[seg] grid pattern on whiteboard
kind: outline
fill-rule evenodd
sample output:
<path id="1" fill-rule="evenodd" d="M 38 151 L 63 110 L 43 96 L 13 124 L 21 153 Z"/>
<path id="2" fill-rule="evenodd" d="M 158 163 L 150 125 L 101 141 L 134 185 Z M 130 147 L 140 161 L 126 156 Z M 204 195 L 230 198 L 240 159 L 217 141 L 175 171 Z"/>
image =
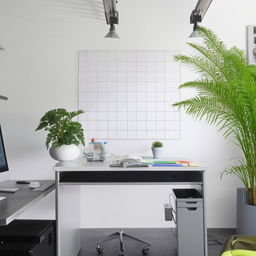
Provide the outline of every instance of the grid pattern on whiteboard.
<path id="1" fill-rule="evenodd" d="M 160 51 L 79 51 L 79 108 L 85 110 L 86 114 L 81 116 L 79 120 L 82 124 L 86 132 L 88 138 L 107 139 L 180 139 L 180 115 L 176 108 L 172 108 L 171 104 L 180 100 L 180 94 L 178 88 L 180 81 L 180 64 L 175 62 L 173 59 L 174 52 Z"/>

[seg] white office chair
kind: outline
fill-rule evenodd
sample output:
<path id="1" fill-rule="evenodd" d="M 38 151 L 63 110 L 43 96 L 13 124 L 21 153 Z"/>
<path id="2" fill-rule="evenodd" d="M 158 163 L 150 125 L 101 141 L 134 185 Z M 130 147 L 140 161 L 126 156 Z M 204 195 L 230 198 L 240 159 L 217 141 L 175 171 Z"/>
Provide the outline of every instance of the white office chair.
<path id="1" fill-rule="evenodd" d="M 104 239 L 97 242 L 96 245 L 96 250 L 98 254 L 98 255 L 102 255 L 104 253 L 104 249 L 100 247 L 100 244 L 110 241 L 116 238 L 116 237 L 120 239 L 120 252 L 119 256 L 124 256 L 124 251 L 125 253 L 124 246 L 124 242 L 123 238 L 126 237 L 143 244 L 147 246 L 141 251 L 142 255 L 149 255 L 150 247 L 151 245 L 148 243 L 142 240 L 125 233 L 125 232 L 121 230 L 121 231 L 113 233 L 109 235 Z"/>

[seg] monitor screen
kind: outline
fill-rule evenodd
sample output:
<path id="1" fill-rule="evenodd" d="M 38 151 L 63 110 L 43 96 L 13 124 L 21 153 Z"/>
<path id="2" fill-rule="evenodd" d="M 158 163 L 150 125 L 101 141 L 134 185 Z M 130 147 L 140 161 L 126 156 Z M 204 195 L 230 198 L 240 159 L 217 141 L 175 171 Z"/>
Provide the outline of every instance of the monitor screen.
<path id="1" fill-rule="evenodd" d="M 5 151 L 3 139 L 1 128 L 0 126 L 0 172 L 3 172 L 8 171 L 8 165 Z"/>

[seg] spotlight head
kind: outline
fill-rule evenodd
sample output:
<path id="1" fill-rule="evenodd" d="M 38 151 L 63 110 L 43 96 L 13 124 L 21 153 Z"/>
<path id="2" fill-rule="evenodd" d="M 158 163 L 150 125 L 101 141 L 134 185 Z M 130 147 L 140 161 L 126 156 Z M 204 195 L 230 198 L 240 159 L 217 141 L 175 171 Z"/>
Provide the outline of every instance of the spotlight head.
<path id="1" fill-rule="evenodd" d="M 196 38 L 201 37 L 200 32 L 198 29 L 198 26 L 196 22 L 195 24 L 194 22 L 193 31 L 189 37 L 190 38 Z"/>
<path id="2" fill-rule="evenodd" d="M 115 39 L 119 38 L 119 37 L 115 31 L 115 27 L 114 24 L 110 24 L 110 28 L 108 33 L 106 34 L 105 38 L 117 38 Z"/>

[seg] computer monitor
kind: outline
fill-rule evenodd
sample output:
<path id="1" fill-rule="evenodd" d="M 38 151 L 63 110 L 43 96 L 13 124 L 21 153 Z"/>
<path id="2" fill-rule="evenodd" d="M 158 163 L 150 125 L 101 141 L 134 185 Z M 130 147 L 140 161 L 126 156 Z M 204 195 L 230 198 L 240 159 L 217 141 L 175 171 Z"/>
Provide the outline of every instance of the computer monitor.
<path id="1" fill-rule="evenodd" d="M 8 165 L 5 151 L 3 138 L 2 134 L 1 127 L 0 125 L 0 172 L 4 172 L 9 170 L 8 167 Z"/>

